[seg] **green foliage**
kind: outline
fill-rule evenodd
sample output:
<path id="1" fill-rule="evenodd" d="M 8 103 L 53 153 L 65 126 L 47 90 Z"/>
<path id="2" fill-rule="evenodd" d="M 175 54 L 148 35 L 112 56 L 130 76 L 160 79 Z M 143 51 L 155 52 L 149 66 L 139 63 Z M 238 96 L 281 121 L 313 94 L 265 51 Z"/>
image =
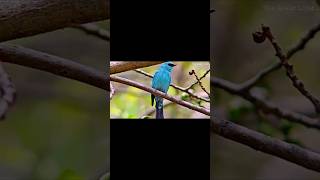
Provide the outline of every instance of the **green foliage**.
<path id="1" fill-rule="evenodd" d="M 60 175 L 57 180 L 84 180 L 84 178 L 77 174 L 74 170 L 68 169 L 67 169 L 63 171 Z"/>
<path id="2" fill-rule="evenodd" d="M 228 112 L 228 117 L 231 121 L 235 121 L 235 122 L 239 121 L 242 117 L 250 112 L 252 112 L 254 109 L 252 105 L 246 101 L 243 101 L 245 100 L 239 98 L 235 98 L 231 103 Z"/>
<path id="3" fill-rule="evenodd" d="M 292 123 L 287 120 L 283 119 L 281 122 L 280 129 L 284 137 L 287 138 L 289 137 L 291 132 L 292 132 L 293 127 L 293 123 Z"/>
<path id="4" fill-rule="evenodd" d="M 276 132 L 276 128 L 273 127 L 268 123 L 264 120 L 263 119 L 259 119 L 257 129 L 258 131 L 269 136 L 274 136 Z"/>

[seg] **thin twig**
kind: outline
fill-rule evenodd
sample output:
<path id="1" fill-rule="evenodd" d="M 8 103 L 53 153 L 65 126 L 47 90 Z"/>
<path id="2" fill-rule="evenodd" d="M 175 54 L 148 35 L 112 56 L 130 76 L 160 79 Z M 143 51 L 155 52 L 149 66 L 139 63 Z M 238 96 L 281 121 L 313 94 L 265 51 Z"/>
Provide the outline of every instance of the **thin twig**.
<path id="1" fill-rule="evenodd" d="M 200 82 L 203 78 L 207 77 L 206 76 L 210 71 L 210 69 L 206 71 L 199 79 Z M 192 88 L 192 87 L 198 83 L 198 81 L 195 82 L 185 89 L 188 90 Z"/>
<path id="2" fill-rule="evenodd" d="M 302 50 L 306 47 L 307 43 L 311 41 L 320 30 L 320 24 L 318 24 L 312 28 L 300 39 L 298 43 L 291 48 L 286 54 L 287 60 L 288 60 L 298 52 Z M 249 89 L 254 86 L 260 81 L 268 75 L 273 72 L 281 68 L 281 64 L 280 62 L 276 62 L 264 69 L 259 72 L 253 77 L 243 83 L 242 84 L 242 88 L 245 89 Z"/>
<path id="3" fill-rule="evenodd" d="M 116 76 L 110 76 L 110 81 L 112 81 L 124 84 L 138 88 L 151 93 L 157 96 L 159 96 L 180 105 L 192 110 L 202 113 L 206 115 L 210 116 L 210 111 L 204 108 L 199 107 L 192 104 L 188 102 L 175 98 L 164 93 L 160 91 L 154 89 L 150 87 L 148 87 L 137 82 L 131 81 L 131 80 Z"/>
<path id="4" fill-rule="evenodd" d="M 110 41 L 110 33 L 108 31 L 101 28 L 96 25 L 92 24 L 81 24 L 83 25 L 78 25 L 72 26 L 75 28 L 85 32 L 86 33 L 97 37 L 104 40 L 109 41 Z"/>
<path id="5" fill-rule="evenodd" d="M 210 93 L 207 92 L 205 88 L 204 88 L 202 84 L 201 79 L 200 80 L 193 69 L 190 73 L 189 71 L 189 75 L 195 75 L 197 82 L 197 84 L 198 82 L 200 86 L 208 95 L 208 97 L 210 97 Z"/>
<path id="6" fill-rule="evenodd" d="M 287 76 L 289 77 L 292 82 L 294 87 L 297 88 L 300 93 L 304 96 L 311 101 L 315 108 L 317 113 L 320 113 L 320 101 L 307 90 L 304 85 L 302 81 L 298 78 L 293 69 L 293 66 L 290 64 L 288 62 L 287 56 L 283 53 L 281 48 L 279 44 L 276 41 L 269 27 L 262 25 L 262 32 L 257 32 L 253 35 L 256 36 L 260 36 L 260 38 L 265 38 L 269 40 L 276 52 L 276 56 L 279 58 L 281 65 L 285 68 Z"/>
<path id="7" fill-rule="evenodd" d="M 214 76 L 211 80 L 211 82 L 215 88 L 219 88 L 224 90 L 231 94 L 240 96 L 241 97 L 247 100 L 252 103 L 258 108 L 259 108 L 264 112 L 273 114 L 279 117 L 284 118 L 290 121 L 294 122 L 313 128 L 320 129 L 320 122 L 316 119 L 310 118 L 301 114 L 293 112 L 290 111 L 283 108 L 278 107 L 271 103 L 256 96 L 255 96 L 250 92 L 246 90 L 241 89 L 241 87 L 237 84 L 235 84 L 226 80 L 215 77 Z"/>
<path id="8" fill-rule="evenodd" d="M 319 154 L 304 148 L 300 147 L 296 145 L 287 143 L 275 138 L 269 137 L 263 134 L 247 128 L 236 124 L 229 121 L 218 119 L 213 119 L 211 122 L 213 132 L 228 139 L 235 141 L 248 146 L 254 149 L 286 160 L 309 169 L 320 172 L 320 156 Z"/>
<path id="9" fill-rule="evenodd" d="M 193 92 L 189 91 L 189 88 L 183 88 L 179 86 L 172 84 L 170 84 L 170 86 L 176 89 L 186 93 L 190 95 L 192 97 L 197 99 L 202 100 L 206 102 L 210 102 L 210 99 L 205 98 L 192 93 Z M 142 74 L 148 77 L 153 78 L 153 76 L 152 75 L 145 72 L 139 69 L 135 69 L 134 71 L 138 73 Z"/>

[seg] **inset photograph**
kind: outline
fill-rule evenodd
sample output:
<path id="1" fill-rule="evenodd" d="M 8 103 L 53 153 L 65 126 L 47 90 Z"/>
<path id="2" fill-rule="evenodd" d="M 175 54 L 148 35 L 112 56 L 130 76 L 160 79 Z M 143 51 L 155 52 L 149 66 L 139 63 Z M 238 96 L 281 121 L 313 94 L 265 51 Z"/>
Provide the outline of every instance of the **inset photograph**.
<path id="1" fill-rule="evenodd" d="M 110 118 L 113 119 L 117 118 L 122 119 L 155 119 L 178 118 L 198 118 L 205 119 L 210 118 L 210 61 L 191 62 L 187 61 L 134 61 L 128 62 L 115 61 L 110 63 Z"/>

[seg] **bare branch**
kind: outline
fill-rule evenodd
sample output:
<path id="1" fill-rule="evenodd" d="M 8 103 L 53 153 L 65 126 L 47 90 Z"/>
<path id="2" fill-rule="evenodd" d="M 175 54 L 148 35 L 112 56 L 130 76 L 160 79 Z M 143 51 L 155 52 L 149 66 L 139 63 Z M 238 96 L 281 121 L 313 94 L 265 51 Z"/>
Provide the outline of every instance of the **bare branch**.
<path id="1" fill-rule="evenodd" d="M 73 27 L 76 28 L 80 30 L 85 32 L 86 33 L 97 37 L 103 40 L 109 41 L 110 39 L 110 32 L 107 31 L 101 28 L 96 25 L 92 24 L 85 24 L 81 25 L 77 25 Z"/>
<path id="2" fill-rule="evenodd" d="M 114 74 L 123 72 L 131 70 L 134 70 L 140 68 L 147 67 L 158 64 L 162 63 L 164 61 L 143 61 L 145 62 L 139 61 L 135 61 L 129 62 L 123 61 L 119 61 L 117 62 L 111 62 L 110 65 L 110 74 Z"/>
<path id="3" fill-rule="evenodd" d="M 286 54 L 286 56 L 288 60 L 298 52 L 304 49 L 308 42 L 313 39 L 316 34 L 320 31 L 320 24 L 318 24 L 312 28 L 301 38 L 299 42 L 290 49 Z M 254 86 L 261 80 L 271 73 L 281 68 L 281 64 L 282 63 L 278 62 L 271 65 L 257 73 L 256 75 L 248 80 L 242 84 L 242 88 L 245 89 L 249 89 Z"/>
<path id="4" fill-rule="evenodd" d="M 215 77 L 211 79 L 211 82 L 216 88 L 220 88 L 230 93 L 230 94 L 237 95 L 247 100 L 252 103 L 258 108 L 260 108 L 263 112 L 267 113 L 271 113 L 279 117 L 281 117 L 293 122 L 299 123 L 306 126 L 306 127 L 310 127 L 318 129 L 320 129 L 320 122 L 316 119 L 310 118 L 301 114 L 296 113 L 290 111 L 283 108 L 278 107 L 273 104 L 253 95 L 252 93 L 246 90 L 241 89 L 241 86 L 238 85 L 228 81 Z"/>
<path id="5" fill-rule="evenodd" d="M 196 74 L 194 70 L 193 69 L 190 73 L 189 71 L 189 75 L 195 75 L 197 82 L 197 84 L 198 82 L 200 86 L 205 92 L 206 93 L 207 93 L 210 98 L 210 92 L 209 94 L 203 86 L 201 81 Z"/>
<path id="6" fill-rule="evenodd" d="M 16 91 L 13 84 L 10 79 L 10 78 L 3 68 L 1 64 L 0 66 L 0 90 L 1 94 L 0 105 L 0 118 L 1 120 L 5 118 L 6 114 L 8 111 L 10 106 L 14 103 L 16 95 Z"/>
<path id="7" fill-rule="evenodd" d="M 204 75 L 200 77 L 199 80 L 200 82 L 203 78 L 207 77 L 206 76 L 210 71 L 210 69 L 209 69 L 203 74 Z M 195 82 L 185 89 L 188 90 L 192 88 L 192 87 L 198 83 L 198 81 Z"/>
<path id="8" fill-rule="evenodd" d="M 202 100 L 206 102 L 210 102 L 210 99 L 204 98 L 193 93 L 189 91 L 189 88 L 183 88 L 179 86 L 172 84 L 170 84 L 170 86 L 176 89 L 186 93 L 190 95 L 192 97 L 197 99 Z M 153 76 L 152 75 L 145 72 L 139 69 L 136 69 L 135 71 L 148 77 L 153 78 Z"/>
<path id="9" fill-rule="evenodd" d="M 273 155 L 291 162 L 309 169 L 314 170 L 320 172 L 320 155 L 307 149 L 302 148 L 296 145 L 287 143 L 275 138 L 269 137 L 255 131 L 239 125 L 233 123 L 229 121 L 215 119 L 211 121 L 211 123 L 213 132 L 218 134 L 224 137 L 248 146 L 256 150 L 261 151 L 265 153 Z"/>
<path id="10" fill-rule="evenodd" d="M 204 114 L 210 116 L 210 111 L 204 108 L 199 107 L 185 101 L 178 99 L 177 99 L 162 92 L 154 89 L 150 87 L 145 86 L 141 84 L 124 78 L 115 76 L 110 76 L 110 81 L 112 81 L 124 84 L 138 88 L 151 93 L 155 95 L 155 96 L 159 96 L 168 100 L 171 101 L 175 102 L 175 103 L 190 109 Z"/>
<path id="11" fill-rule="evenodd" d="M 49 32 L 76 24 L 82 24 L 91 22 L 104 20 L 109 18 L 109 0 L 34 0 L 1 0 L 0 13 L 0 20 L 1 24 L 0 31 L 0 42 L 14 39 L 36 35 L 42 33 Z"/>
<path id="12" fill-rule="evenodd" d="M 52 73 L 57 75 L 76 80 L 92 85 L 99 88 L 107 90 L 108 89 L 107 84 L 107 74 L 105 73 L 75 62 L 62 58 L 37 51 L 17 46 L 0 45 L 0 60 L 4 62 L 25 66 L 33 68 Z"/>
<path id="13" fill-rule="evenodd" d="M 276 52 L 276 56 L 279 58 L 281 65 L 285 68 L 287 75 L 290 79 L 292 82 L 294 87 L 297 88 L 300 93 L 304 96 L 311 101 L 315 108 L 317 113 L 320 113 L 320 101 L 309 92 L 305 87 L 302 81 L 298 78 L 293 69 L 293 66 L 287 62 L 289 61 L 282 51 L 281 47 L 280 46 L 276 41 L 269 27 L 262 25 L 262 32 L 257 32 L 253 35 L 256 36 L 260 36 L 263 38 L 267 38 L 274 48 Z"/>

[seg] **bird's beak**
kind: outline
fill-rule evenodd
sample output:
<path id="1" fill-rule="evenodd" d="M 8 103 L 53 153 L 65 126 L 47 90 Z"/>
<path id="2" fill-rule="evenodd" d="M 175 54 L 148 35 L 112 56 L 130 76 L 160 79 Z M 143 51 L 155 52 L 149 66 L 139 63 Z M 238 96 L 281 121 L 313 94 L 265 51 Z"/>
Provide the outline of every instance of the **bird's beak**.
<path id="1" fill-rule="evenodd" d="M 173 66 L 176 66 L 176 64 L 173 64 Z"/>

